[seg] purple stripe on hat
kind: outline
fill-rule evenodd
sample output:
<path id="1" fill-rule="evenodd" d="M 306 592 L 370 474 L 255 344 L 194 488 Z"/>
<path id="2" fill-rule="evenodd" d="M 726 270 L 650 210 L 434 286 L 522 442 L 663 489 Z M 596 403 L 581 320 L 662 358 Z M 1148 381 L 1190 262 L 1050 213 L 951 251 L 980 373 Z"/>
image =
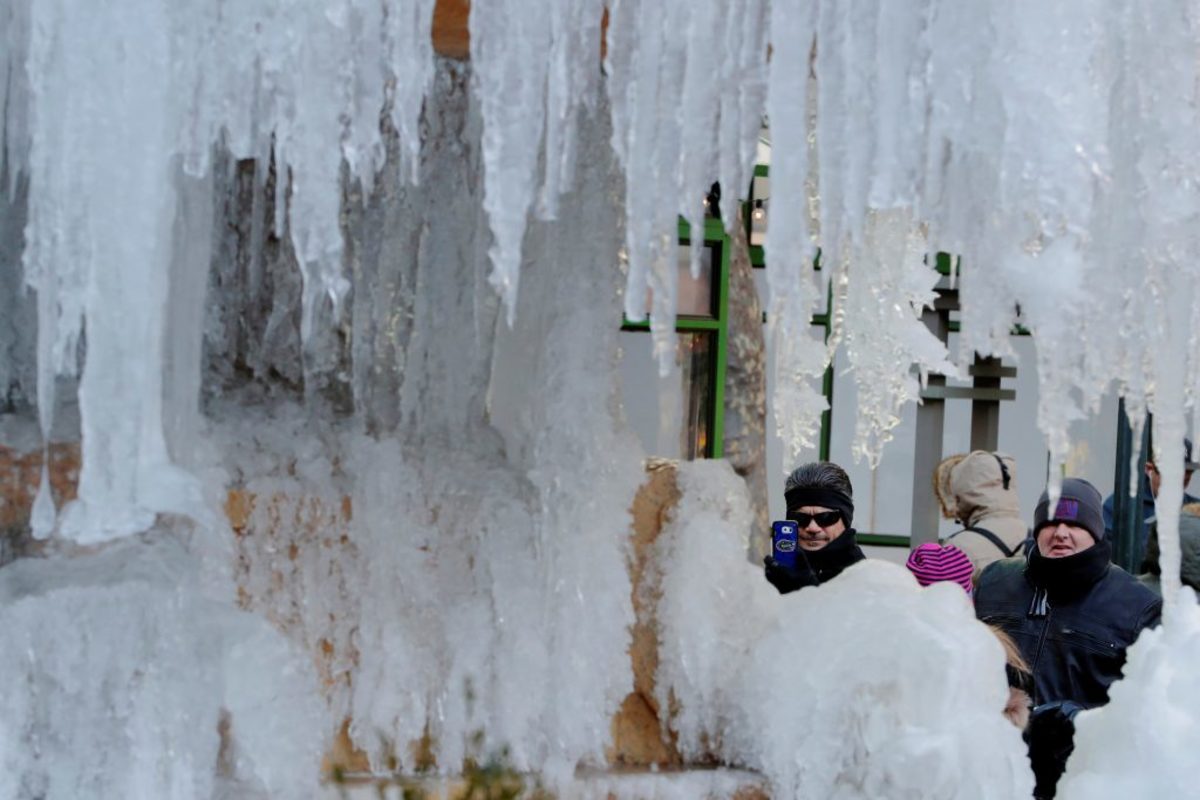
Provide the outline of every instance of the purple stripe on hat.
<path id="1" fill-rule="evenodd" d="M 924 543 L 913 550 L 906 564 L 907 568 L 912 572 L 921 586 L 927 586 L 936 582 L 953 582 L 958 584 L 970 595 L 973 590 L 972 580 L 973 566 L 965 553 L 953 545 L 941 545 L 934 543 Z"/>

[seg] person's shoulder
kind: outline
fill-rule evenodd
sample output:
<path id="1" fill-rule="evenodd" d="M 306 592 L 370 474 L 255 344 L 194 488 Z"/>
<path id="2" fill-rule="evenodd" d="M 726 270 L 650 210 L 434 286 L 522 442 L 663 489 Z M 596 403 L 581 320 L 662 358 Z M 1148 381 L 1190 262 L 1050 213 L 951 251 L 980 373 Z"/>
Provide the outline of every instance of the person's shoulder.
<path id="1" fill-rule="evenodd" d="M 1154 592 L 1156 597 L 1161 597 L 1161 580 L 1159 576 L 1148 572 L 1137 576 L 1136 578 L 1139 583 Z"/>
<path id="2" fill-rule="evenodd" d="M 1116 564 L 1110 564 L 1104 579 L 1112 591 L 1116 591 L 1132 600 L 1141 600 L 1150 601 L 1159 599 L 1158 595 L 1143 582 Z"/>
<path id="3" fill-rule="evenodd" d="M 1118 609 L 1129 617 L 1129 624 L 1135 627 L 1140 627 L 1144 619 L 1156 616 L 1161 610 L 1162 596 L 1145 583 L 1115 564 L 1110 564 L 1107 572 L 1100 585 L 1106 598 L 1102 602 L 1104 607 L 1114 611 Z"/>
<path id="4" fill-rule="evenodd" d="M 1026 607 L 1032 594 L 1032 588 L 1025 576 L 1026 561 L 1024 557 L 1018 556 L 994 561 L 985 567 L 977 577 L 974 594 L 976 616 L 985 621 L 994 621 L 1003 616 L 1016 614 L 1018 609 Z"/>
<path id="5" fill-rule="evenodd" d="M 980 582 L 986 578 L 990 581 L 1001 581 L 1008 580 L 1015 576 L 1019 576 L 1023 579 L 1025 569 L 1027 561 L 1024 555 L 1014 555 L 1014 556 L 995 560 L 982 570 L 980 577 Z"/>
<path id="6" fill-rule="evenodd" d="M 985 566 L 980 573 L 976 582 L 976 597 L 1006 590 L 1011 591 L 1016 588 L 1023 587 L 1028 584 L 1025 578 L 1026 560 L 1024 556 L 1013 556 L 1013 557 L 995 560 Z"/>

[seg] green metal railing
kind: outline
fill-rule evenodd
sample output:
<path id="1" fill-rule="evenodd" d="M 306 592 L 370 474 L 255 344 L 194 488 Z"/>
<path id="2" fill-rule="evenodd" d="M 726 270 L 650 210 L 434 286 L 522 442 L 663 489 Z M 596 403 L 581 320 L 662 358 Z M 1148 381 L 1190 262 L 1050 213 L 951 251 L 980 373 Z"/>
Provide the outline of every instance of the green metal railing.
<path id="1" fill-rule="evenodd" d="M 703 246 L 716 248 L 712 280 L 715 298 L 712 318 L 680 315 L 676 319 L 675 331 L 679 333 L 711 333 L 715 335 L 712 360 L 712 385 L 710 389 L 712 400 L 708 422 L 709 437 L 705 444 L 705 457 L 720 459 L 723 455 L 724 401 L 728 351 L 729 271 L 731 242 L 719 219 L 706 219 L 704 225 Z M 632 321 L 624 318 L 621 330 L 634 331 L 650 331 L 650 321 Z M 692 244 L 691 226 L 681 217 L 678 232 L 680 244 Z"/>

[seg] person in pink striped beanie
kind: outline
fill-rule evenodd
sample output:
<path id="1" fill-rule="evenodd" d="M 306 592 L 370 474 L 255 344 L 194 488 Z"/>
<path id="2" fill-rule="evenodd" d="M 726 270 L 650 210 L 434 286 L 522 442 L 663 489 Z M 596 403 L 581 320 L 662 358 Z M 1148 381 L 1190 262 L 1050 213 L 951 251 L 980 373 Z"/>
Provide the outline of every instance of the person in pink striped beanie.
<path id="1" fill-rule="evenodd" d="M 966 554 L 954 545 L 943 545 L 935 543 L 924 543 L 915 548 L 910 554 L 906 566 L 914 575 L 920 585 L 924 587 L 936 582 L 948 581 L 959 584 L 970 597 L 974 594 L 972 580 L 973 566 Z"/>

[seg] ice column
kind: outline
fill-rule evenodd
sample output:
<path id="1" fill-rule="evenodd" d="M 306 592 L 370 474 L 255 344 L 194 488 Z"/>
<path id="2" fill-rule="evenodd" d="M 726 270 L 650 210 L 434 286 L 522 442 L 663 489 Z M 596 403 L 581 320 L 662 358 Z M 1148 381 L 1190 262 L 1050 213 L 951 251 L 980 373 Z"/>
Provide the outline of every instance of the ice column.
<path id="1" fill-rule="evenodd" d="M 810 236 L 808 199 L 809 159 L 809 94 L 813 87 L 809 79 L 813 42 L 814 9 L 809 4 L 777 3 L 771 6 L 772 56 L 769 70 L 767 108 L 773 138 L 771 220 L 766 242 L 768 283 L 770 291 L 768 306 L 769 335 L 775 354 L 773 397 L 774 413 L 784 450 L 784 463 L 792 463 L 802 450 L 814 445 L 820 414 L 828 406 L 814 384 L 827 362 L 824 345 L 812 337 L 810 319 L 823 292 L 812 272 L 813 243 Z"/>
<path id="2" fill-rule="evenodd" d="M 78 503 L 60 528 L 63 535 L 81 542 L 102 541 L 144 529 L 162 509 L 200 513 L 193 481 L 171 466 L 164 438 L 164 355 L 172 364 L 170 400 L 194 405 L 194 371 L 199 319 L 187 296 L 200 284 L 190 272 L 208 268 L 198 247 L 208 238 L 202 181 L 218 138 L 238 157 L 256 157 L 264 166 L 274 153 L 277 178 L 276 231 L 290 233 L 304 277 L 302 332 L 309 339 L 318 320 L 333 318 L 350 284 L 342 273 L 341 208 L 344 167 L 369 190 L 384 156 L 379 117 L 385 109 L 402 134 L 411 172 L 421 106 L 432 72 L 430 39 L 431 0 L 344 0 L 304 14 L 277 0 L 258 0 L 230 7 L 139 0 L 120 9 L 76 8 L 74 3 L 12 1 L 4 4 L 3 98 L 9 175 L 25 171 L 31 180 L 24 260 L 26 282 L 39 293 L 38 395 L 43 435 L 48 440 L 54 406 L 54 377 L 84 364 L 80 387 L 83 457 Z M 36 534 L 46 536 L 56 524 L 44 475 L 33 519 Z M 191 188 L 184 208 L 178 206 L 181 179 Z M 167 313 L 168 299 L 188 314 Z"/>
<path id="3" fill-rule="evenodd" d="M 180 473 L 170 468 L 162 427 L 162 346 L 171 227 L 175 204 L 171 169 L 174 144 L 173 56 L 167 7 L 155 0 L 139 0 L 119 7 L 41 3 L 33 4 L 29 64 L 32 98 L 30 168 L 32 191 L 25 262 L 28 280 L 39 292 L 39 383 L 44 435 L 48 433 L 53 373 L 71 369 L 86 317 L 86 361 L 80 385 L 83 460 L 78 501 L 63 520 L 62 534 L 83 543 L 108 540 L 149 527 L 155 510 L 185 507 L 189 486 Z M 45 518 L 39 514 L 39 533 L 45 534 Z M 45 482 L 39 502 L 45 512 Z"/>

